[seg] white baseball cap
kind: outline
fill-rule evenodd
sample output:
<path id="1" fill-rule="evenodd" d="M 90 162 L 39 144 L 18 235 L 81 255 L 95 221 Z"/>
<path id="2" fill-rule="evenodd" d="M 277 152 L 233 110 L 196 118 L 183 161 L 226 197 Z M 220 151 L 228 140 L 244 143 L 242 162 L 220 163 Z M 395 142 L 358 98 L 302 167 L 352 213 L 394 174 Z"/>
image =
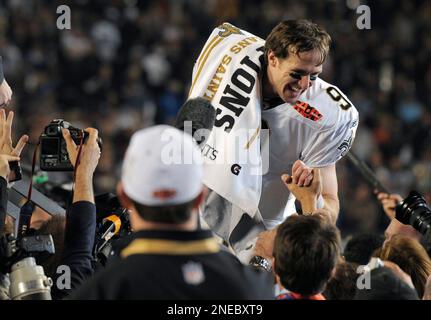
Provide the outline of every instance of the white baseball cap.
<path id="1" fill-rule="evenodd" d="M 182 204 L 191 201 L 199 195 L 203 188 L 202 178 L 203 172 L 203 160 L 199 147 L 190 135 L 171 126 L 165 125 L 160 125 L 140 130 L 133 134 L 126 152 L 123 163 L 121 180 L 125 192 L 129 198 L 143 205 L 152 206 L 158 206 Z"/>

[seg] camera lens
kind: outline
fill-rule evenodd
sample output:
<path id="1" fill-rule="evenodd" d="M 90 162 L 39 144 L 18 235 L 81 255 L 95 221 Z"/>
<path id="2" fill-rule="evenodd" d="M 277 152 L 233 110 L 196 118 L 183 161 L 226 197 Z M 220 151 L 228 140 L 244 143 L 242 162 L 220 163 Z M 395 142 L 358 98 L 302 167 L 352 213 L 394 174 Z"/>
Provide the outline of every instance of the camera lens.
<path id="1" fill-rule="evenodd" d="M 431 211 L 428 207 L 425 200 L 422 195 L 415 191 L 412 191 L 407 198 L 402 201 L 396 208 L 396 219 L 405 224 L 412 226 L 423 235 L 426 236 L 431 235 Z"/>
<path id="2" fill-rule="evenodd" d="M 16 263 L 12 266 L 12 270 L 10 274 L 10 295 L 13 300 L 51 300 L 50 288 L 52 285 L 52 280 L 45 276 L 43 268 L 37 265 L 33 257 L 28 257 Z"/>

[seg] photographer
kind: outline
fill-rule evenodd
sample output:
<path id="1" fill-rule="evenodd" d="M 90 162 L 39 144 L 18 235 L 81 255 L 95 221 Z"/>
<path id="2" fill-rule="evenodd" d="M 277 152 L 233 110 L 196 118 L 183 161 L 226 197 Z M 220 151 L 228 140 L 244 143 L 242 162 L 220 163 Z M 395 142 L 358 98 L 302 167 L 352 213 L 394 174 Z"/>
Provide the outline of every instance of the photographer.
<path id="1" fill-rule="evenodd" d="M 91 128 L 84 130 L 89 133 L 89 137 L 82 147 L 79 161 L 77 165 L 78 148 L 71 136 L 69 130 L 63 128 L 63 137 L 66 142 L 68 152 L 71 163 L 75 166 L 75 188 L 73 196 L 72 204 L 68 209 L 66 216 L 66 224 L 64 242 L 64 247 L 60 265 L 69 266 L 71 274 L 71 284 L 70 288 L 60 289 L 57 283 L 57 279 L 54 279 L 54 285 L 52 288 L 52 295 L 53 299 L 59 299 L 64 297 L 69 293 L 69 289 L 74 289 L 84 282 L 93 273 L 92 260 L 92 251 L 94 242 L 96 223 L 96 209 L 94 200 L 93 183 L 93 175 L 98 163 L 100 156 L 100 149 L 97 142 L 98 134 L 98 130 Z"/>
<path id="2" fill-rule="evenodd" d="M 82 147 L 79 163 L 76 168 L 75 179 L 75 190 L 72 203 L 68 210 L 65 222 L 63 216 L 50 216 L 37 208 L 33 212 L 30 223 L 34 235 L 53 235 L 56 253 L 52 256 L 38 263 L 44 267 L 45 273 L 54 279 L 54 285 L 51 289 L 51 298 L 60 299 L 68 294 L 68 290 L 76 287 L 92 274 L 92 250 L 93 246 L 96 220 L 96 213 L 92 183 L 93 174 L 100 157 L 100 151 L 97 141 L 97 130 L 91 128 L 86 130 L 89 134 L 89 138 Z M 9 168 L 6 164 L 8 159 L 14 160 L 14 156 L 20 154 L 28 138 L 26 135 L 22 137 L 15 148 L 12 148 L 10 135 L 13 117 L 14 113 L 10 112 L 6 120 L 4 110 L 0 111 L 0 121 L 1 151 L 7 155 L 2 154 L 1 169 L 5 176 L 9 176 Z M 78 150 L 67 129 L 63 133 L 71 163 L 76 165 Z M 59 286 L 58 278 L 62 275 L 56 272 L 61 265 L 68 267 L 70 271 L 66 276 L 70 275 L 69 282 Z M 7 204 L 6 181 L 0 178 L 1 202 L 3 213 Z M 12 229 L 9 223 L 8 229 Z"/>
<path id="3" fill-rule="evenodd" d="M 429 257 L 431 257 L 431 234 L 430 229 L 431 212 L 424 198 L 418 193 L 413 190 L 405 200 L 400 195 L 396 194 L 378 193 L 377 198 L 382 204 L 385 214 L 391 219 L 389 224 L 385 231 L 386 242 L 390 240 L 394 235 L 403 235 L 417 241 L 424 247 L 427 252 Z"/>

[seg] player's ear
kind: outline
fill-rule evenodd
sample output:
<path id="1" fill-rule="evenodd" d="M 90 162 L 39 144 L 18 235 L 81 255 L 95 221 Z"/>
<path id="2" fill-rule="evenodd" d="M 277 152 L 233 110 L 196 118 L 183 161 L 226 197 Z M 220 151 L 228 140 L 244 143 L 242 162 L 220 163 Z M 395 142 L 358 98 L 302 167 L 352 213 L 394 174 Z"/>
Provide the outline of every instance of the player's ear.
<path id="1" fill-rule="evenodd" d="M 275 67 L 277 65 L 278 59 L 275 54 L 272 50 L 269 50 L 268 53 L 268 64 L 272 66 L 273 67 Z"/>

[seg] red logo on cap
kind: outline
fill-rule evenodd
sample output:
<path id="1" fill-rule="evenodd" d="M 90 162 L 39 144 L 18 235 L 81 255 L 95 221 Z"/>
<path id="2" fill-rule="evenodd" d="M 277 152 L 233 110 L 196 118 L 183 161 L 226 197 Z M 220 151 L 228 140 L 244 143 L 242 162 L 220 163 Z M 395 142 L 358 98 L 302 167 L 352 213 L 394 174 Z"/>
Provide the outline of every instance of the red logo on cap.
<path id="1" fill-rule="evenodd" d="M 160 199 L 164 199 L 162 200 L 168 199 L 174 197 L 177 193 L 177 191 L 172 189 L 164 189 L 160 190 L 157 190 L 153 192 L 153 197 Z"/>

